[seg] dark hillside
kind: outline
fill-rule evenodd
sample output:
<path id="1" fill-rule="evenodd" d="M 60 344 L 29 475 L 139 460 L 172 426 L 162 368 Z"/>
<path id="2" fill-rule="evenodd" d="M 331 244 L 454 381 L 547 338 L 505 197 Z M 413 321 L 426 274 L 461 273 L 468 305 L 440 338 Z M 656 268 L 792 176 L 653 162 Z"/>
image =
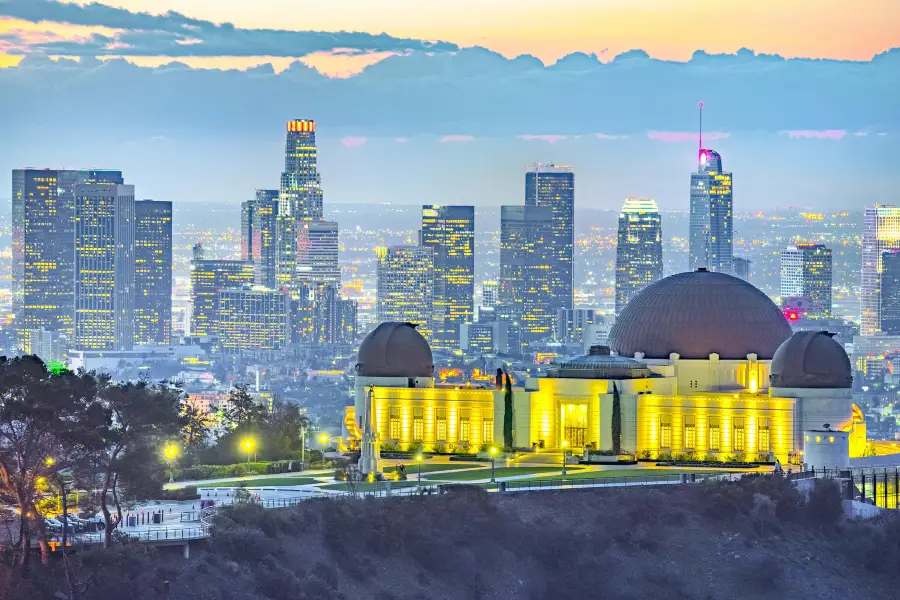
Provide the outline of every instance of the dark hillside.
<path id="1" fill-rule="evenodd" d="M 900 590 L 894 576 L 900 567 L 900 518 L 858 524 L 841 520 L 837 491 L 823 485 L 804 503 L 791 485 L 777 478 L 730 484 L 497 495 L 470 493 L 393 500 L 315 501 L 294 509 L 265 511 L 249 504 L 223 514 L 214 540 L 187 562 L 169 555 L 146 556 L 137 549 L 129 549 L 129 559 L 115 558 L 114 570 L 87 592 L 86 598 L 168 598 L 188 600 L 273 599 L 277 600 L 358 598 L 403 599 L 522 599 L 593 598 L 616 599 L 748 599 L 897 598 Z M 167 595 L 155 582 L 163 578 L 173 581 Z M 83 578 L 93 568 L 90 564 L 79 572 Z"/>

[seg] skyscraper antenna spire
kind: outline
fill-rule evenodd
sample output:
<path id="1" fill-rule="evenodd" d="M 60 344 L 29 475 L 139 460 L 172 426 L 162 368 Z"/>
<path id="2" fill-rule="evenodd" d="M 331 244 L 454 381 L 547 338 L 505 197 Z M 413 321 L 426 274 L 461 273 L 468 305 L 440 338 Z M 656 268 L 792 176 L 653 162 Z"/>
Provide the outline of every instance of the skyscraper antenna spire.
<path id="1" fill-rule="evenodd" d="M 703 102 L 699 102 L 699 149 L 703 150 L 702 137 L 702 118 Z"/>

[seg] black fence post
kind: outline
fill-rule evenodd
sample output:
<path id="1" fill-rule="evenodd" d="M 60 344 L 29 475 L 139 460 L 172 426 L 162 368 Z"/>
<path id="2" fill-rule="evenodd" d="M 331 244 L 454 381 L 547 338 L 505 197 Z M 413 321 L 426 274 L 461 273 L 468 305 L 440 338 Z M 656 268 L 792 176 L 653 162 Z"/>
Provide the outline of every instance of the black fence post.
<path id="1" fill-rule="evenodd" d="M 865 471 L 861 472 L 861 498 L 862 502 L 866 502 L 866 490 L 865 488 L 866 484 L 866 480 Z"/>

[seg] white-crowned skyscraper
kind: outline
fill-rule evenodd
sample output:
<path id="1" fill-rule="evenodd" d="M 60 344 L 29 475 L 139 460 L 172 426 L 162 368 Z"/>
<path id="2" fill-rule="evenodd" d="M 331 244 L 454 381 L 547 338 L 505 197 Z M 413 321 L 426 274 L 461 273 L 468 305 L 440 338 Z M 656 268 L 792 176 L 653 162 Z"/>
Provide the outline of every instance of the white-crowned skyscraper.
<path id="1" fill-rule="evenodd" d="M 663 274 L 661 218 L 657 203 L 652 199 L 627 198 L 624 203 L 619 217 L 616 260 L 616 314 L 620 313 L 631 299 L 648 285 L 661 279 Z"/>
<path id="2" fill-rule="evenodd" d="M 723 171 L 721 156 L 713 150 L 701 149 L 699 153 L 699 164 L 697 172 L 691 174 L 689 261 L 690 270 L 705 268 L 711 271 L 733 273 L 733 209 L 732 174 Z"/>

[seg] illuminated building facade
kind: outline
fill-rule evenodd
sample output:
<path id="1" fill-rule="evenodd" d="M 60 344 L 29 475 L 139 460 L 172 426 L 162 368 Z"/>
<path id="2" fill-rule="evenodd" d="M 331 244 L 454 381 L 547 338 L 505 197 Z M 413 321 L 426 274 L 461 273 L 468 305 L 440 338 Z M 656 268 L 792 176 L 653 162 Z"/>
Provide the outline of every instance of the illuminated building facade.
<path id="1" fill-rule="evenodd" d="M 615 310 L 618 315 L 634 296 L 648 285 L 663 278 L 661 217 L 656 202 L 650 199 L 627 198 L 624 203 L 619 217 L 616 258 L 616 299 Z"/>
<path id="2" fill-rule="evenodd" d="M 240 288 L 222 289 L 217 294 L 217 312 L 215 330 L 218 335 L 219 348 L 226 353 L 235 353 L 243 351 L 278 350 L 285 348 L 291 339 L 290 326 L 290 297 L 288 292 L 272 290 L 258 286 L 254 287 L 248 285 Z"/>
<path id="3" fill-rule="evenodd" d="M 799 243 L 782 251 L 780 257 L 781 262 L 780 295 L 784 306 L 792 306 L 793 299 L 806 299 L 808 307 L 807 318 L 830 318 L 832 310 L 832 250 L 821 244 Z"/>
<path id="4" fill-rule="evenodd" d="M 645 457 L 682 457 L 703 459 L 800 462 L 804 432 L 827 423 L 850 436 L 851 455 L 866 445 L 858 411 L 852 403 L 850 362 L 841 345 L 822 331 L 792 333 L 779 308 L 760 291 L 735 277 L 709 272 L 680 274 L 657 282 L 635 297 L 612 328 L 608 347 L 593 346 L 585 356 L 555 361 L 545 377 L 528 377 L 513 387 L 514 447 L 530 447 L 610 450 L 613 446 L 613 407 L 618 397 L 622 451 Z M 345 436 L 357 439 L 366 394 L 371 385 L 375 402 L 374 424 L 381 442 L 399 444 L 404 449 L 448 449 L 462 451 L 503 440 L 504 390 L 491 387 L 455 387 L 436 385 L 431 351 L 424 339 L 405 323 L 383 323 L 364 340 L 357 356 L 355 405 L 347 408 Z"/>
<path id="5" fill-rule="evenodd" d="M 208 259 L 202 258 L 202 252 L 195 252 L 195 257 L 192 261 L 190 277 L 191 283 L 191 305 L 190 336 L 215 336 L 218 308 L 218 294 L 220 290 L 240 288 L 254 283 L 254 269 L 252 263 L 241 261 Z"/>
<path id="6" fill-rule="evenodd" d="M 551 208 L 544 206 L 501 206 L 501 241 L 498 315 L 504 320 L 510 321 L 519 326 L 523 343 L 544 339 L 551 336 L 555 314 L 552 285 L 554 250 L 549 241 L 553 234 L 553 213 Z"/>
<path id="7" fill-rule="evenodd" d="M 730 274 L 734 271 L 733 260 L 733 209 L 732 174 L 723 171 L 721 156 L 713 150 L 702 148 L 699 152 L 699 166 L 697 171 L 691 175 L 689 247 L 689 267 L 691 271 L 701 268 Z"/>
<path id="8" fill-rule="evenodd" d="M 572 308 L 574 299 L 574 204 L 575 182 L 574 168 L 569 166 L 544 165 L 537 163 L 526 171 L 525 192 L 525 207 L 543 207 L 551 209 L 551 232 L 546 242 L 549 247 L 550 269 L 550 294 L 548 298 L 548 313 L 553 316 L 559 308 Z"/>
<path id="9" fill-rule="evenodd" d="M 135 202 L 135 261 L 134 344 L 147 345 L 152 344 L 169 345 L 172 334 L 172 203 L 167 201 L 144 200 Z"/>
<path id="10" fill-rule="evenodd" d="M 499 283 L 495 280 L 491 280 L 482 282 L 482 306 L 489 308 L 495 307 L 499 302 Z"/>
<path id="11" fill-rule="evenodd" d="M 75 347 L 82 350 L 130 350 L 134 344 L 135 292 L 135 213 L 134 186 L 102 183 L 86 183 L 75 185 L 74 269 L 75 283 Z"/>
<path id="12" fill-rule="evenodd" d="M 432 249 L 420 246 L 393 246 L 377 249 L 377 317 L 380 322 L 407 322 L 419 325 L 419 331 L 427 339 L 432 338 L 433 326 L 433 308 L 434 266 Z"/>
<path id="13" fill-rule="evenodd" d="M 894 336 L 900 335 L 900 249 L 885 251 L 882 256 L 882 266 L 880 284 L 879 331 L 887 335 Z"/>
<path id="14" fill-rule="evenodd" d="M 860 331 L 862 336 L 872 336 L 879 332 L 880 311 L 882 260 L 885 251 L 900 248 L 900 207 L 889 205 L 876 205 L 865 209 L 863 239 L 860 299 L 861 311 L 861 322 Z"/>
<path id="15" fill-rule="evenodd" d="M 477 356 L 506 353 L 508 349 L 508 324 L 502 321 L 482 322 L 477 323 L 464 323 L 460 329 L 460 345 L 463 352 L 471 356 Z"/>
<path id="16" fill-rule="evenodd" d="M 256 272 L 256 284 L 268 287 L 274 287 L 276 282 L 276 222 L 278 214 L 278 190 L 257 189 L 255 199 L 242 202 L 241 229 L 241 260 L 253 262 Z"/>
<path id="17" fill-rule="evenodd" d="M 323 221 L 307 221 L 300 224 L 297 251 L 296 279 L 297 283 L 305 283 L 313 286 L 323 284 L 340 284 L 341 274 L 339 264 L 339 228 L 337 222 Z"/>
<path id="18" fill-rule="evenodd" d="M 12 171 L 12 304 L 16 326 L 22 334 L 19 341 L 20 350 L 28 353 L 28 330 L 43 330 L 62 333 L 73 339 L 75 323 L 75 284 L 74 279 L 75 233 L 75 185 L 100 181 L 113 185 L 124 183 L 121 171 L 58 170 L 42 169 L 18 169 Z"/>
<path id="19" fill-rule="evenodd" d="M 420 231 L 420 245 L 432 249 L 434 266 L 433 317 L 433 347 L 443 350 L 458 350 L 460 346 L 460 326 L 474 319 L 474 249 L 475 223 L 474 206 L 424 205 L 422 209 L 422 227 Z"/>

